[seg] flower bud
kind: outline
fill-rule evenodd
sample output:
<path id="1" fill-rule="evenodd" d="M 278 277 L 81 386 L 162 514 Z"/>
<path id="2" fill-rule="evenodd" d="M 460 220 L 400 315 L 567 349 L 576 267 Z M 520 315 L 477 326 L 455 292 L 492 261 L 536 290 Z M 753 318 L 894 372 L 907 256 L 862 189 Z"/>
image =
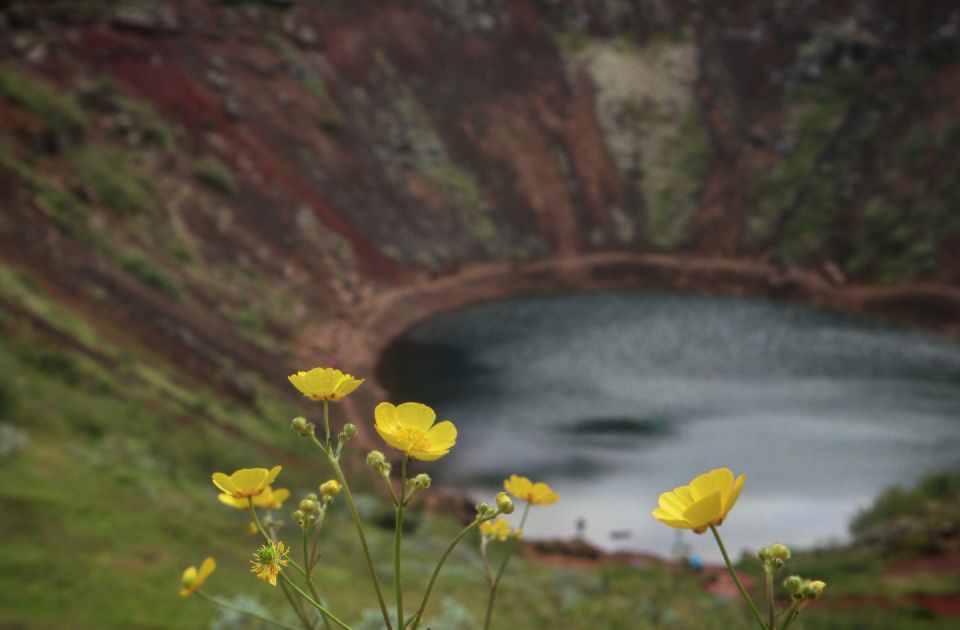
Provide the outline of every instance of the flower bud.
<path id="1" fill-rule="evenodd" d="M 340 441 L 344 442 L 356 436 L 358 432 L 357 426 L 352 423 L 347 422 L 343 427 L 339 435 L 340 437 Z"/>
<path id="2" fill-rule="evenodd" d="M 313 525 L 316 519 L 315 515 L 312 513 L 308 513 L 304 515 L 303 523 L 303 527 L 309 527 Z"/>
<path id="3" fill-rule="evenodd" d="M 299 506 L 300 510 L 306 514 L 310 514 L 316 511 L 319 507 L 315 501 L 308 498 L 301 500 Z"/>
<path id="4" fill-rule="evenodd" d="M 305 498 L 315 502 L 319 499 L 316 493 L 308 493 Z"/>
<path id="5" fill-rule="evenodd" d="M 303 520 L 305 516 L 304 512 L 300 510 L 296 510 L 298 511 L 293 512 L 292 517 L 297 524 L 302 524 Z"/>
<path id="6" fill-rule="evenodd" d="M 182 575 L 181 586 L 184 589 L 188 589 L 193 586 L 196 582 L 198 577 L 196 571 L 187 571 Z"/>
<path id="7" fill-rule="evenodd" d="M 510 514 L 514 511 L 515 507 L 509 495 L 505 492 L 501 492 L 496 495 L 495 501 L 498 509 L 504 514 Z"/>
<path id="8" fill-rule="evenodd" d="M 768 547 L 770 557 L 775 560 L 785 561 L 790 559 L 791 555 L 790 549 L 787 546 L 780 543 L 776 543 Z"/>
<path id="9" fill-rule="evenodd" d="M 319 490 L 324 497 L 333 497 L 340 493 L 342 488 L 340 483 L 336 479 L 332 479 L 325 482 L 319 486 Z"/>
<path id="10" fill-rule="evenodd" d="M 477 503 L 476 508 L 477 513 L 480 517 L 484 517 L 488 515 L 493 511 L 487 503 L 482 502 L 478 504 Z"/>
<path id="11" fill-rule="evenodd" d="M 421 489 L 426 489 L 430 487 L 431 483 L 431 479 L 429 475 L 425 473 L 420 473 L 411 480 L 413 487 Z"/>
<path id="12" fill-rule="evenodd" d="M 374 470 L 382 473 L 386 464 L 386 460 L 384 455 L 381 451 L 374 450 L 367 454 L 367 465 Z"/>
<path id="13" fill-rule="evenodd" d="M 302 435 L 300 436 L 306 437 L 313 434 L 314 427 L 312 423 L 308 423 L 304 417 L 297 417 L 292 420 L 291 427 L 296 431 Z"/>
<path id="14" fill-rule="evenodd" d="M 802 577 L 796 575 L 792 575 L 785 579 L 783 583 L 784 587 L 792 594 L 796 595 L 799 591 L 803 583 Z"/>
<path id="15" fill-rule="evenodd" d="M 826 586 L 825 582 L 819 580 L 815 580 L 808 583 L 808 588 L 811 593 L 813 598 L 820 598 Z"/>

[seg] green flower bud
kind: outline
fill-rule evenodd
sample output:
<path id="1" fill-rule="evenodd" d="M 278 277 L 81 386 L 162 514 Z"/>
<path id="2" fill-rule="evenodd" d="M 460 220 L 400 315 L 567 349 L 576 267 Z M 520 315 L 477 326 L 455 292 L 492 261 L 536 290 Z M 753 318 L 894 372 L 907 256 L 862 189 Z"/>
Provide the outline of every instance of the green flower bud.
<path id="1" fill-rule="evenodd" d="M 316 493 L 309 493 L 305 498 L 311 501 L 317 502 L 318 498 Z"/>
<path id="2" fill-rule="evenodd" d="M 306 419 L 302 417 L 298 417 L 293 419 L 290 426 L 303 437 L 308 437 L 314 433 L 314 425 L 306 421 Z"/>
<path id="3" fill-rule="evenodd" d="M 510 514 L 514 511 L 515 507 L 509 495 L 505 492 L 501 492 L 495 496 L 495 501 L 498 509 L 504 514 Z"/>
<path id="4" fill-rule="evenodd" d="M 346 423 L 343 427 L 340 433 L 340 441 L 344 442 L 356 436 L 358 432 L 357 426 L 352 423 Z"/>
<path id="5" fill-rule="evenodd" d="M 790 549 L 787 546 L 780 543 L 776 543 L 768 547 L 771 559 L 785 561 L 790 559 L 791 555 Z"/>
<path id="6" fill-rule="evenodd" d="M 476 508 L 477 514 L 482 517 L 484 517 L 492 513 L 493 511 L 489 505 L 489 504 L 482 502 L 478 504 L 477 503 Z"/>
<path id="7" fill-rule="evenodd" d="M 303 520 L 305 515 L 303 511 L 299 510 L 298 510 L 294 512 L 293 511 L 292 517 L 296 523 L 301 524 Z"/>
<path id="8" fill-rule="evenodd" d="M 426 489 L 430 487 L 432 481 L 429 475 L 425 473 L 421 473 L 412 478 L 412 484 L 415 488 Z"/>
<path id="9" fill-rule="evenodd" d="M 299 506 L 300 510 L 306 514 L 310 514 L 316 511 L 319 507 L 315 501 L 308 498 L 301 500 Z"/>
<path id="10" fill-rule="evenodd" d="M 367 463 L 369 467 L 378 472 L 383 472 L 386 462 L 385 456 L 382 452 L 375 450 L 367 454 Z"/>
<path id="11" fill-rule="evenodd" d="M 792 594 L 796 595 L 799 591 L 803 584 L 803 581 L 801 577 L 796 575 L 792 575 L 785 579 L 783 583 L 784 587 Z"/>

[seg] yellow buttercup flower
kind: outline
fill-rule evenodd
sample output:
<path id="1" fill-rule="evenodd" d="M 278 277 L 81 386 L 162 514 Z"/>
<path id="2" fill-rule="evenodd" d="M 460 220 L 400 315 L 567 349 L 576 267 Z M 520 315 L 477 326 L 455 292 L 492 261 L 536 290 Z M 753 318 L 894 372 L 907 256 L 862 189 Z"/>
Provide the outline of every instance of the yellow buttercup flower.
<path id="1" fill-rule="evenodd" d="M 202 563 L 199 570 L 193 566 L 186 569 L 182 574 L 180 595 L 185 597 L 190 595 L 197 591 L 203 584 L 216 567 L 215 560 L 211 557 L 207 557 Z"/>
<path id="2" fill-rule="evenodd" d="M 479 528 L 482 535 L 486 538 L 491 539 L 495 538 L 501 542 L 506 541 L 510 534 L 510 528 L 508 523 L 503 519 L 498 519 L 491 521 L 486 521 L 480 524 Z"/>
<path id="3" fill-rule="evenodd" d="M 267 486 L 261 493 L 253 498 L 253 506 L 259 508 L 269 510 L 276 510 L 281 509 L 282 505 L 290 495 L 290 491 L 285 488 L 281 488 L 274 490 L 271 486 Z M 223 503 L 229 506 L 239 509 L 248 509 L 248 499 L 237 499 L 233 495 L 225 493 L 220 493 L 217 498 Z"/>
<path id="4" fill-rule="evenodd" d="M 456 442 L 457 430 L 453 423 L 448 420 L 435 424 L 436 415 L 433 409 L 420 403 L 408 402 L 395 406 L 388 402 L 382 402 L 375 409 L 375 429 L 387 444 L 405 453 L 412 458 L 424 461 L 433 461 L 447 454 Z"/>
<path id="5" fill-rule="evenodd" d="M 260 547 L 253 555 L 251 572 L 257 575 L 259 579 L 269 581 L 271 585 L 275 586 L 277 581 L 277 577 L 282 569 L 288 562 L 287 557 L 289 550 L 283 543 L 278 541 L 277 543 L 266 544 Z"/>
<path id="6" fill-rule="evenodd" d="M 355 390 L 363 383 L 365 379 L 357 379 L 334 368 L 323 368 L 317 367 L 306 372 L 300 371 L 288 377 L 289 381 L 305 396 L 314 400 L 320 400 L 337 401 L 347 396 Z"/>
<path id="7" fill-rule="evenodd" d="M 512 474 L 510 478 L 504 481 L 504 489 L 515 496 L 532 504 L 543 505 L 553 504 L 559 500 L 559 495 L 551 489 L 549 485 L 543 482 L 533 483 L 529 478 Z"/>
<path id="8" fill-rule="evenodd" d="M 274 481 L 281 470 L 281 466 L 277 465 L 271 469 L 261 468 L 240 469 L 229 475 L 219 472 L 212 474 L 212 482 L 225 493 L 235 499 L 243 499 L 260 495 Z"/>
<path id="9" fill-rule="evenodd" d="M 735 479 L 732 471 L 727 468 L 718 468 L 697 476 L 689 484 L 661 494 L 659 498 L 659 507 L 651 512 L 655 518 L 672 527 L 680 529 L 691 529 L 697 533 L 704 533 L 710 525 L 720 526 L 738 499 L 745 479 L 743 473 Z"/>

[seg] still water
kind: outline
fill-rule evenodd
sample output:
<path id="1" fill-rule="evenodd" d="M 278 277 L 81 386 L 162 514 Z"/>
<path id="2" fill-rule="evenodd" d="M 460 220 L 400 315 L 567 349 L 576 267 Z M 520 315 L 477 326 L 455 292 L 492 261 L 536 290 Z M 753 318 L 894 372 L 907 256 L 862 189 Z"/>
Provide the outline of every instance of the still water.
<path id="1" fill-rule="evenodd" d="M 603 547 L 669 553 L 676 533 L 649 516 L 659 494 L 712 467 L 727 466 L 748 476 L 741 499 L 721 530 L 730 550 L 753 549 L 777 541 L 799 545 L 845 540 L 849 519 L 889 484 L 914 482 L 926 472 L 960 467 L 960 345 L 938 337 L 797 305 L 689 295 L 605 293 L 542 297 L 481 305 L 437 316 L 414 327 L 387 351 L 378 372 L 394 401 L 425 401 L 457 424 L 461 434 L 450 456 L 426 467 L 441 482 L 465 485 L 479 497 L 490 497 L 506 474 L 517 473 L 548 482 L 563 496 L 559 504 L 533 509 L 525 531 L 531 537 L 572 537 L 578 518 L 586 519 L 586 538 Z M 717 558 L 712 538 L 685 533 L 683 540 L 704 558 Z"/>

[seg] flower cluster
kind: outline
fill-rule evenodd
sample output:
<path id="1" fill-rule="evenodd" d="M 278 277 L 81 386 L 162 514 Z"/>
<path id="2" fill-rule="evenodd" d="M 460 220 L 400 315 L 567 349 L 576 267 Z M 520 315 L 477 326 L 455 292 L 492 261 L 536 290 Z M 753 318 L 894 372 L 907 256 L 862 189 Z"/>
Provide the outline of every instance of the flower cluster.
<path id="1" fill-rule="evenodd" d="M 396 511 L 394 562 L 396 589 L 396 616 L 390 616 L 360 516 L 339 461 L 346 443 L 360 433 L 357 425 L 345 422 L 337 435 L 330 431 L 329 404 L 351 395 L 364 381 L 336 369 L 319 367 L 289 375 L 289 382 L 308 399 L 323 402 L 322 424 L 299 416 L 290 423 L 296 433 L 316 444 L 335 475 L 301 498 L 291 516 L 300 530 L 303 556 L 301 565 L 291 555 L 291 548 L 277 538 L 283 523 L 273 515 L 291 496 L 290 489 L 273 487 L 282 468 L 244 468 L 229 474 L 218 472 L 212 475 L 213 484 L 219 489 L 218 500 L 229 507 L 249 511 L 251 533 L 261 535 L 263 543 L 252 555 L 250 571 L 259 579 L 281 587 L 306 627 L 314 627 L 296 602 L 297 595 L 321 614 L 327 627 L 350 628 L 322 603 L 314 573 L 320 558 L 320 534 L 327 512 L 335 498 L 342 495 L 350 510 L 387 630 L 417 629 L 421 624 L 434 584 L 451 550 L 474 528 L 480 532 L 485 557 L 486 542 L 518 540 L 531 505 L 549 505 L 560 498 L 547 484 L 514 475 L 504 482 L 504 491 L 496 495 L 493 506 L 483 502 L 477 505 L 476 518 L 452 541 L 438 562 L 420 604 L 412 616 L 405 614 L 401 582 L 403 521 L 405 509 L 418 493 L 429 489 L 433 481 L 427 473 L 406 475 L 409 460 L 431 462 L 448 455 L 457 442 L 457 428 L 449 419 L 438 422 L 436 413 L 428 406 L 419 402 L 379 403 L 373 411 L 373 428 L 386 444 L 400 453 L 393 463 L 382 452 L 374 450 L 367 455 L 367 463 L 384 482 Z M 227 603 L 198 591 L 217 565 L 210 557 L 198 568 L 189 567 L 182 576 L 180 593 L 185 596 L 197 592 L 215 603 L 230 608 Z M 513 514 L 515 507 L 510 494 L 527 504 L 519 527 L 515 529 L 498 516 Z M 496 579 L 490 579 L 490 605 L 510 554 L 508 550 Z M 275 625 L 273 620 L 248 611 L 240 611 Z M 400 468 L 400 480 L 392 479 L 396 463 Z"/>

